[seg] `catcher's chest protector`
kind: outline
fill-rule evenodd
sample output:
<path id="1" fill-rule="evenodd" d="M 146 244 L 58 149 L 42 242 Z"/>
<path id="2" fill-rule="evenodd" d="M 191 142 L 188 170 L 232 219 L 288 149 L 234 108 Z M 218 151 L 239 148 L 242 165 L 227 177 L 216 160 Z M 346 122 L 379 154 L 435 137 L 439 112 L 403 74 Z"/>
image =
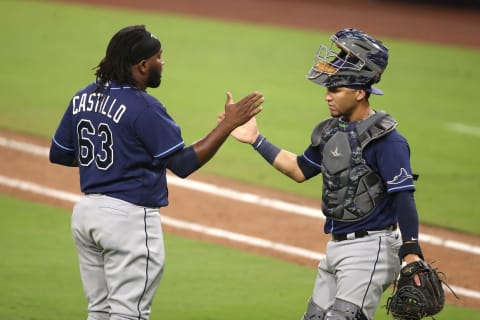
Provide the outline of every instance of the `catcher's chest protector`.
<path id="1" fill-rule="evenodd" d="M 395 129 L 397 122 L 389 115 L 384 112 L 378 112 L 353 128 L 341 125 L 339 119 L 333 118 L 321 122 L 314 130 L 312 134 L 312 145 L 319 148 L 323 158 L 321 165 L 323 180 L 322 210 L 326 216 L 338 221 L 353 221 L 362 219 L 372 212 L 385 194 L 385 187 L 381 179 L 365 162 L 362 156 L 362 151 L 369 142 L 382 136 Z"/>

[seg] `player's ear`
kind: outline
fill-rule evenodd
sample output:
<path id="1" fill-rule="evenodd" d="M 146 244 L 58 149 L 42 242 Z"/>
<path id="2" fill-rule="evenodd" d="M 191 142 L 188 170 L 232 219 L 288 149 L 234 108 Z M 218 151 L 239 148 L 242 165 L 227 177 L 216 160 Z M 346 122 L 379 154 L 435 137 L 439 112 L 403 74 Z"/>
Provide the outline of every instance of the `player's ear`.
<path id="1" fill-rule="evenodd" d="M 145 74 L 147 73 L 149 68 L 147 60 L 143 59 L 145 60 L 141 60 L 137 65 L 141 74 Z"/>
<path id="2" fill-rule="evenodd" d="M 143 60 L 138 63 L 132 66 L 131 68 L 131 72 L 132 76 L 136 83 L 137 87 L 142 87 L 145 83 L 148 73 L 148 65 L 145 60 Z"/>
<path id="3" fill-rule="evenodd" d="M 356 90 L 356 100 L 359 101 L 363 100 L 366 96 L 366 91 L 361 89 L 357 89 L 359 90 Z"/>

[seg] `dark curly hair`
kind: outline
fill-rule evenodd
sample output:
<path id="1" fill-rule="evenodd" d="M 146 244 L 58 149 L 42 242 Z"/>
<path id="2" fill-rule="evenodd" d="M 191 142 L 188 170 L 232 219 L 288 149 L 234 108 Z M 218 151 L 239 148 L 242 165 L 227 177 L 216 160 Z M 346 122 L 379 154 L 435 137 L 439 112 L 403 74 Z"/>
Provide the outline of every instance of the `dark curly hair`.
<path id="1" fill-rule="evenodd" d="M 136 85 L 131 72 L 131 66 L 136 64 L 142 60 L 150 57 L 161 48 L 160 41 L 149 32 L 146 29 L 144 25 L 136 25 L 123 28 L 114 35 L 110 41 L 107 48 L 105 57 L 101 61 L 96 68 L 95 74 L 99 87 L 102 87 L 111 80 L 120 84 L 128 84 L 134 86 Z"/>

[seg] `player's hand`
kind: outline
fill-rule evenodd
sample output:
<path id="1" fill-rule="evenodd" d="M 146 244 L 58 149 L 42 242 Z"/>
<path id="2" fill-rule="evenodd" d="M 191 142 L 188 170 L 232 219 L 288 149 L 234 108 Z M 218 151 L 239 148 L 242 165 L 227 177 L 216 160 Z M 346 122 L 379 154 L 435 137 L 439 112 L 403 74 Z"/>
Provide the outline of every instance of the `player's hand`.
<path id="1" fill-rule="evenodd" d="M 252 144 L 256 139 L 259 134 L 259 131 L 257 127 L 256 118 L 252 117 L 249 121 L 233 130 L 230 135 L 234 138 L 240 142 Z M 220 122 L 225 118 L 225 112 L 218 115 L 217 121 Z"/>
<path id="2" fill-rule="evenodd" d="M 404 263 L 407 264 L 417 261 L 423 260 L 417 255 L 415 254 L 407 254 L 403 259 Z M 420 286 L 420 279 L 418 275 L 419 274 L 415 274 L 414 276 L 414 280 L 417 285 Z"/>
<path id="3" fill-rule="evenodd" d="M 262 104 L 264 100 L 263 94 L 259 92 L 254 92 L 246 96 L 237 102 L 235 104 L 231 92 L 226 92 L 227 98 L 225 105 L 225 110 L 223 120 L 224 123 L 232 126 L 233 129 L 244 124 L 257 114 L 262 111 Z"/>

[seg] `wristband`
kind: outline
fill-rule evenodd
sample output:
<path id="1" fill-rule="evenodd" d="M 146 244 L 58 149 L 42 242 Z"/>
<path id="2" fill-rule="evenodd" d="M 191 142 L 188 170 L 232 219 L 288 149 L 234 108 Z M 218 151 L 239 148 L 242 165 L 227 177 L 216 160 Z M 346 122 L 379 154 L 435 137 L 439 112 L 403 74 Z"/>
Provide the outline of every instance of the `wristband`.
<path id="1" fill-rule="evenodd" d="M 266 139 L 263 135 L 259 134 L 252 146 L 266 161 L 273 165 L 273 163 L 278 154 L 280 153 L 281 149 L 278 147 L 274 145 Z"/>
<path id="2" fill-rule="evenodd" d="M 409 254 L 415 254 L 419 256 L 423 261 L 424 259 L 423 254 L 419 245 L 418 242 L 407 242 L 402 244 L 402 247 L 401 245 L 398 255 L 401 262 L 405 256 Z"/>
<path id="3" fill-rule="evenodd" d="M 256 139 L 252 144 L 252 147 L 256 150 L 257 150 L 259 146 L 260 146 L 265 139 L 265 137 L 263 135 L 259 134 Z"/>

